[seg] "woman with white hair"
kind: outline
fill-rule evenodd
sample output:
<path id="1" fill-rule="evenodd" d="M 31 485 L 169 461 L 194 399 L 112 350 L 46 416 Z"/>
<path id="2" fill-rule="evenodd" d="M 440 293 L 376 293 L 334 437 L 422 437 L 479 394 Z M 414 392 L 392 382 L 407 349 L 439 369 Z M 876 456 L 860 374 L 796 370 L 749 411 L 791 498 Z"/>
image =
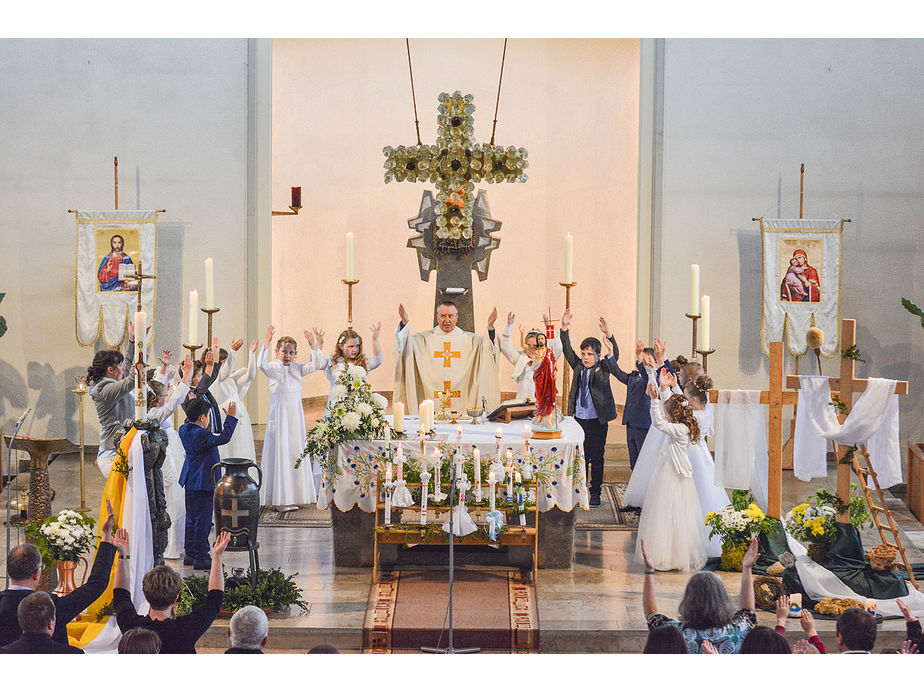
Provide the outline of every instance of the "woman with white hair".
<path id="1" fill-rule="evenodd" d="M 655 570 L 642 542 L 641 549 L 645 570 L 643 593 L 643 604 L 649 631 L 665 625 L 674 625 L 680 630 L 689 653 L 705 653 L 704 642 L 710 642 L 717 653 L 738 653 L 748 632 L 757 625 L 752 570 L 758 557 L 757 540 L 753 539 L 743 559 L 739 604 L 740 609 L 736 610 L 721 579 L 713 572 L 704 571 L 693 574 L 687 584 L 679 608 L 679 619 L 673 619 L 657 612 L 654 584 Z"/>
<path id="2" fill-rule="evenodd" d="M 257 606 L 249 605 L 238 609 L 231 617 L 228 631 L 231 646 L 224 654 L 263 654 L 262 649 L 268 638 L 268 619 L 264 611 Z"/>

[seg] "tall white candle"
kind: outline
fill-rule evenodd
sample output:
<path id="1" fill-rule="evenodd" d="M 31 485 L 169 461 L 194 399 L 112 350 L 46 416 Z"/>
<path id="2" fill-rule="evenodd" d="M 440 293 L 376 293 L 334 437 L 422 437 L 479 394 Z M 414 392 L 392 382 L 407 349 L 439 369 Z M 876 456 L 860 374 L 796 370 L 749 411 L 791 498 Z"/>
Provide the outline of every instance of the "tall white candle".
<path id="1" fill-rule="evenodd" d="M 433 450 L 434 478 L 434 497 L 437 499 L 441 497 L 441 465 L 442 463 L 441 454 L 438 447 Z"/>
<path id="2" fill-rule="evenodd" d="M 691 264 L 691 286 L 690 315 L 697 315 L 700 307 L 699 302 L 700 270 L 700 266 L 697 264 Z"/>
<path id="3" fill-rule="evenodd" d="M 189 295 L 189 317 L 188 344 L 191 346 L 197 345 L 198 335 L 198 315 L 199 311 L 198 302 L 198 291 L 192 290 Z"/>
<path id="4" fill-rule="evenodd" d="M 476 483 L 475 492 L 477 502 L 481 502 L 482 498 L 481 495 L 481 456 L 480 451 L 477 446 L 473 446 L 474 474 Z"/>
<path id="5" fill-rule="evenodd" d="M 566 234 L 565 255 L 565 277 L 564 282 L 569 285 L 573 280 L 573 237 L 571 233 Z"/>
<path id="6" fill-rule="evenodd" d="M 427 511 L 429 483 L 431 476 L 426 469 L 426 461 L 422 460 L 423 470 L 420 475 L 421 487 L 420 518 L 420 524 L 425 525 L 427 522 Z"/>
<path id="7" fill-rule="evenodd" d="M 347 281 L 354 281 L 354 236 L 352 232 L 348 232 L 346 235 L 346 271 L 347 275 L 346 277 Z"/>
<path id="8" fill-rule="evenodd" d="M 495 511 L 496 496 L 495 498 L 496 476 L 494 470 L 490 468 L 488 476 L 488 482 L 490 489 L 490 503 L 491 511 Z"/>
<path id="9" fill-rule="evenodd" d="M 398 445 L 397 452 L 395 459 L 395 463 L 397 467 L 397 477 L 400 481 L 404 479 L 404 468 L 405 458 L 403 450 L 403 446 L 400 442 Z"/>
<path id="10" fill-rule="evenodd" d="M 140 355 L 142 362 L 147 363 L 146 359 L 147 335 L 147 327 L 146 312 L 142 310 L 135 312 L 134 319 L 135 341 L 136 353 Z"/>
<path id="11" fill-rule="evenodd" d="M 512 449 L 508 448 L 506 452 L 507 470 L 507 494 L 508 500 L 513 498 L 513 472 Z"/>
<path id="12" fill-rule="evenodd" d="M 214 286 L 214 275 L 213 258 L 209 257 L 204 260 L 205 268 L 205 309 L 215 309 Z"/>
<path id="13" fill-rule="evenodd" d="M 391 433 L 391 429 L 386 423 L 384 430 L 384 439 L 386 446 L 386 456 L 390 451 Z"/>
<path id="14" fill-rule="evenodd" d="M 708 351 L 710 348 L 710 312 L 711 308 L 710 301 L 710 296 L 704 295 L 701 300 L 701 312 L 700 343 L 699 348 L 703 351 Z"/>
<path id="15" fill-rule="evenodd" d="M 393 406 L 393 412 L 394 430 L 399 433 L 404 432 L 404 420 L 405 408 L 403 402 L 395 402 Z"/>

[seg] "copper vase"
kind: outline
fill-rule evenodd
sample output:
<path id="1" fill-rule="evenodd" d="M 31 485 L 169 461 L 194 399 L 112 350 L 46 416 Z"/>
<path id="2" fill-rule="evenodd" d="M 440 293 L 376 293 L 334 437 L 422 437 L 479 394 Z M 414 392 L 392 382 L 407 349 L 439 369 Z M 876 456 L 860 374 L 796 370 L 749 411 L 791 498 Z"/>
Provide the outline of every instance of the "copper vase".
<path id="1" fill-rule="evenodd" d="M 58 585 L 54 592 L 60 597 L 63 597 L 76 589 L 75 574 L 78 563 L 77 561 L 59 561 L 56 563 L 58 576 Z M 88 563 L 86 559 L 82 557 L 79 559 L 84 562 L 85 568 L 81 584 L 85 581 L 88 570 Z"/>

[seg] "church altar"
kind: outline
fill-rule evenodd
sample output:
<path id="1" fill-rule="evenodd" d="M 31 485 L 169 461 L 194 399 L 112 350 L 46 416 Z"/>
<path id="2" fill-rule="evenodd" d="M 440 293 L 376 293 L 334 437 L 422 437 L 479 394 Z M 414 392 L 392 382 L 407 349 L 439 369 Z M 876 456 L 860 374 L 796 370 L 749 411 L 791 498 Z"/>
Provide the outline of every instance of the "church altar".
<path id="1" fill-rule="evenodd" d="M 575 507 L 589 508 L 583 449 L 583 431 L 572 417 L 562 420 L 560 439 L 529 441 L 530 456 L 525 456 L 524 419 L 507 424 L 492 422 L 483 424 L 436 422 L 434 436 L 427 440 L 428 455 L 438 443 L 456 445 L 459 425 L 462 431 L 461 444 L 464 455 L 471 452 L 473 445 L 481 451 L 482 498 L 488 501 L 490 490 L 487 481 L 490 465 L 495 461 L 497 446 L 496 432 L 500 429 L 502 455 L 509 447 L 525 476 L 538 481 L 539 539 L 539 567 L 567 567 L 571 565 Z M 335 564 L 343 566 L 371 566 L 375 510 L 378 492 L 378 474 L 383 468 L 385 444 L 382 440 L 358 440 L 341 443 L 322 469 L 322 480 L 317 505 L 319 509 L 332 508 Z M 417 468 L 421 450 L 415 433 L 408 439 L 391 441 L 392 455 L 401 442 L 408 467 Z M 404 423 L 407 431 L 417 431 L 418 417 L 407 416 Z M 505 493 L 506 481 L 499 476 L 496 490 L 499 498 Z M 469 498 L 475 494 L 473 483 Z"/>

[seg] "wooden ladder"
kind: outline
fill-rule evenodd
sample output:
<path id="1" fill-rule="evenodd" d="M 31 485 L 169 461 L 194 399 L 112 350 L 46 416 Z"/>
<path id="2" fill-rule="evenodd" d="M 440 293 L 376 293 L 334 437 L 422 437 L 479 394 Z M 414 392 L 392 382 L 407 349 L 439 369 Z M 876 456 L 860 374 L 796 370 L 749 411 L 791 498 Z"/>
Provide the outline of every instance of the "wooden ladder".
<path id="1" fill-rule="evenodd" d="M 856 455 L 853 456 L 852 465 L 864 494 L 867 504 L 871 511 L 871 515 L 883 543 L 897 550 L 900 554 L 909 578 L 915 589 L 919 588 L 899 535 L 899 531 L 894 523 L 892 513 L 887 506 L 883 492 L 878 482 L 877 476 L 870 462 L 868 450 L 865 445 L 861 444 L 860 449 L 866 461 L 866 467 L 861 467 Z M 867 476 L 872 479 L 874 487 L 879 499 L 879 504 L 874 503 L 866 480 Z M 888 527 L 885 527 L 879 518 L 880 512 L 884 514 L 888 522 Z M 891 531 L 893 538 L 893 543 L 886 539 L 886 531 Z"/>

